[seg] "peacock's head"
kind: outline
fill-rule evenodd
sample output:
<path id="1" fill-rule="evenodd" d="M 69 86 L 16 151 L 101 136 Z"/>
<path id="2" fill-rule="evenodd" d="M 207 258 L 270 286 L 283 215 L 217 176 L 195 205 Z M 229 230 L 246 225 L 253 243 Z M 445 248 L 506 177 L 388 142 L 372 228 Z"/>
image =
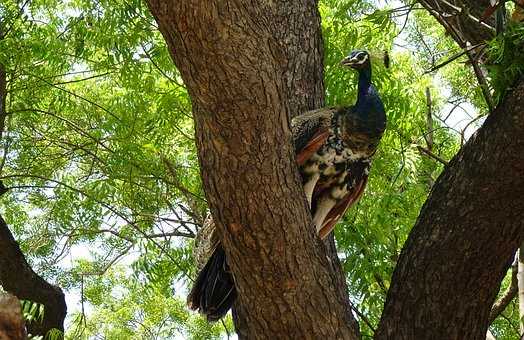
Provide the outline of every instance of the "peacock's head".
<path id="1" fill-rule="evenodd" d="M 370 66 L 370 56 L 368 52 L 364 50 L 354 50 L 345 58 L 341 61 L 341 65 L 348 67 L 350 67 L 357 70 L 363 69 Z"/>

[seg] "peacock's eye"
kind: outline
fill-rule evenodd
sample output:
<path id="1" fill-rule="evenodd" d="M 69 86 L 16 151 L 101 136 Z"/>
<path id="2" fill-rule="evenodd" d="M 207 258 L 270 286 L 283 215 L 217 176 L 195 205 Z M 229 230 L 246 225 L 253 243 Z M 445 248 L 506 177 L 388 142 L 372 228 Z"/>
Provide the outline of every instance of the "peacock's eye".
<path id="1" fill-rule="evenodd" d="M 358 60 L 363 60 L 365 56 L 364 54 L 359 54 L 357 57 Z"/>

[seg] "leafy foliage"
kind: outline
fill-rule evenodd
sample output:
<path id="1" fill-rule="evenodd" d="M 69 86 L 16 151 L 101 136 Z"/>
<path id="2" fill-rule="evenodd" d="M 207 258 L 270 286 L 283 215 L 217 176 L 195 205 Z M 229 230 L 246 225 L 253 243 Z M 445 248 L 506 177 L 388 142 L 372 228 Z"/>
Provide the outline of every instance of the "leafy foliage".
<path id="1" fill-rule="evenodd" d="M 42 321 L 44 313 L 44 305 L 34 302 L 26 300 L 21 300 L 23 301 L 20 301 L 22 309 L 22 314 L 24 319 L 28 322 L 36 321 L 38 322 Z"/>
<path id="2" fill-rule="evenodd" d="M 35 322 L 42 322 L 44 316 L 45 310 L 45 306 L 42 304 L 27 300 L 21 300 L 22 315 L 27 325 L 28 323 Z M 51 329 L 44 337 L 40 336 L 34 336 L 29 333 L 29 339 L 34 340 L 58 340 L 63 339 L 63 332 L 57 329 Z"/>
<path id="3" fill-rule="evenodd" d="M 524 74 L 524 25 L 513 23 L 508 26 L 504 32 L 491 41 L 489 48 L 489 55 L 491 59 L 491 65 L 487 68 L 490 72 L 491 82 L 495 92 L 495 99 L 498 103 L 503 98 L 508 89 L 510 89 L 516 79 Z"/>

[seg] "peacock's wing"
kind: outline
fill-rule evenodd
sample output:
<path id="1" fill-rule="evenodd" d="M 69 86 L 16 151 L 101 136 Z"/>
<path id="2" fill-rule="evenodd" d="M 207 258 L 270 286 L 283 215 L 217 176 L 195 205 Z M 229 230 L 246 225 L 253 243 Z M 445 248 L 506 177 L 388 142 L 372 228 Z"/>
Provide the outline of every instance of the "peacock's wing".
<path id="1" fill-rule="evenodd" d="M 208 214 L 204 222 L 203 226 L 198 232 L 195 239 L 195 244 L 193 250 L 193 255 L 197 269 L 197 272 L 200 272 L 216 249 L 220 242 L 217 232 L 215 224 L 211 214 Z"/>
<path id="2" fill-rule="evenodd" d="M 327 140 L 329 136 L 329 131 L 334 114 L 340 109 L 335 107 L 328 107 L 306 112 L 298 116 L 293 119 L 291 125 L 297 163 L 300 166 L 314 154 Z"/>
<path id="3" fill-rule="evenodd" d="M 350 162 L 345 165 L 346 171 L 338 176 L 328 177 L 321 177 L 317 183 L 314 190 L 312 200 L 312 214 L 315 215 L 318 209 L 316 202 L 329 195 L 334 186 L 340 185 L 341 181 L 347 183 L 347 193 L 337 201 L 337 202 L 326 215 L 319 230 L 319 235 L 323 240 L 333 229 L 338 221 L 350 207 L 358 201 L 362 195 L 366 186 L 370 167 L 370 160 L 361 159 L 356 161 Z"/>
<path id="4" fill-rule="evenodd" d="M 344 198 L 337 203 L 329 212 L 325 219 L 323 224 L 319 232 L 319 237 L 323 239 L 333 230 L 336 224 L 339 220 L 351 206 L 359 200 L 363 193 L 367 182 L 367 175 L 359 179 L 359 180 L 344 197 Z"/>

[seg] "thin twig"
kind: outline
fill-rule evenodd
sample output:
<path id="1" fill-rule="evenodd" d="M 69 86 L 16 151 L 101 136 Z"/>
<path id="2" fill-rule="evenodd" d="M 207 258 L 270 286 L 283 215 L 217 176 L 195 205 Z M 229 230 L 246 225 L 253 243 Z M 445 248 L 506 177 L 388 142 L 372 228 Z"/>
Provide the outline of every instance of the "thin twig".
<path id="1" fill-rule="evenodd" d="M 376 328 L 372 325 L 368 318 L 362 313 L 350 302 L 351 309 L 355 312 L 360 319 L 368 326 L 373 333 L 377 332 L 376 331 Z"/>
<path id="2" fill-rule="evenodd" d="M 221 322 L 223 326 L 226 333 L 227 337 L 228 340 L 230 339 L 230 334 L 228 329 L 223 319 L 221 319 Z"/>
<path id="3" fill-rule="evenodd" d="M 82 100 L 102 110 L 107 113 L 114 118 L 119 122 L 123 121 L 115 114 L 106 108 L 95 102 L 78 94 L 61 87 L 54 84 L 37 75 L 33 74 L 28 74 L 31 76 L 45 83 L 50 86 L 55 88 L 68 94 L 72 96 Z"/>
<path id="4" fill-rule="evenodd" d="M 435 154 L 429 150 L 419 145 L 417 145 L 417 149 L 423 154 L 428 156 L 443 164 L 447 166 L 449 163 L 448 161 Z"/>
<path id="5" fill-rule="evenodd" d="M 447 65 L 456 60 L 462 56 L 479 47 L 485 45 L 485 43 L 481 43 L 476 45 L 470 46 L 467 48 L 449 58 L 445 61 L 439 64 L 434 66 L 428 70 L 423 73 L 423 74 L 427 74 L 435 71 Z"/>
<path id="6" fill-rule="evenodd" d="M 478 115 L 477 117 L 473 119 L 462 129 L 461 134 L 461 146 L 463 146 L 465 141 L 465 135 L 466 131 L 469 127 L 471 125 L 480 119 L 484 118 L 486 116 L 482 115 Z"/>
<path id="7" fill-rule="evenodd" d="M 432 103 L 431 92 L 429 87 L 426 87 L 426 100 L 427 110 L 426 114 L 427 122 L 427 128 L 428 132 L 425 136 L 427 147 L 429 151 L 433 151 L 433 145 L 434 141 L 433 134 L 433 128 L 432 107 Z"/>
<path id="8" fill-rule="evenodd" d="M 518 269 L 517 261 L 514 261 L 511 268 L 511 280 L 510 284 L 506 290 L 501 297 L 496 301 L 492 307 L 489 317 L 489 324 L 491 324 L 506 308 L 509 304 L 515 297 L 518 291 L 518 282 L 517 277 Z"/>
<path id="9" fill-rule="evenodd" d="M 26 6 L 30 1 L 31 0 L 26 0 L 22 5 L 17 14 L 11 21 L 10 26 L 0 34 L 0 39 L 2 39 L 6 37 L 7 35 L 12 29 L 13 28 L 16 21 L 23 13 Z"/>

